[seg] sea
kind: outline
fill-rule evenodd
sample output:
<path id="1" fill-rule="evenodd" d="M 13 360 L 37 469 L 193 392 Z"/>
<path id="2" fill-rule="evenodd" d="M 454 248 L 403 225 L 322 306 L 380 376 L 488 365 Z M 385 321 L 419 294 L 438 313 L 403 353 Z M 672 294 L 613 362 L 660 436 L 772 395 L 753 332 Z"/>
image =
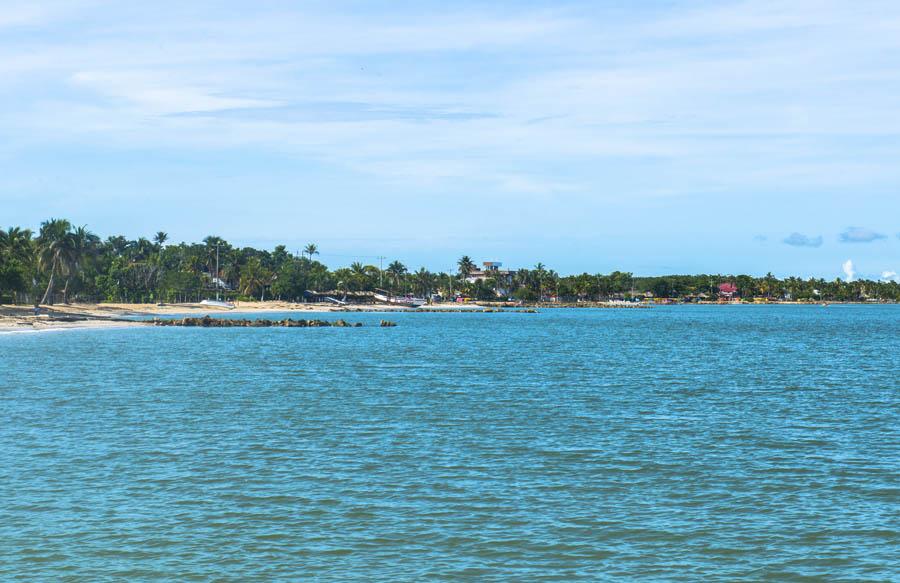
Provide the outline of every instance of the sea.
<path id="1" fill-rule="evenodd" d="M 900 581 L 900 305 L 752 306 L 661 306 L 648 309 L 544 309 L 536 313 L 348 313 L 323 316 L 366 324 L 360 328 L 158 328 L 84 329 L 0 336 L 0 581 Z M 398 323 L 394 329 L 377 326 L 384 317 Z"/>

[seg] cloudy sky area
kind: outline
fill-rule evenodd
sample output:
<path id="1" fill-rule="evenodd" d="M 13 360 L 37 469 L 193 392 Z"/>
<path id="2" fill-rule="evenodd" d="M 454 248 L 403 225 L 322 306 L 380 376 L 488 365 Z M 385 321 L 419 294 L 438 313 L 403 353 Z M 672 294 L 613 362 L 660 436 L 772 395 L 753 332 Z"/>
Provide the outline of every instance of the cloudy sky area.
<path id="1" fill-rule="evenodd" d="M 646 274 L 682 272 L 747 272 L 844 277 L 847 259 L 858 277 L 900 272 L 900 4 L 894 1 L 615 2 L 274 2 L 107 2 L 99 0 L 0 2 L 0 224 L 34 226 L 50 216 L 64 216 L 101 234 L 149 235 L 163 228 L 178 242 L 217 233 L 238 244 L 319 243 L 324 261 L 334 266 L 379 255 L 445 270 L 463 253 L 516 266 L 545 262 L 563 273 L 620 269 Z"/>

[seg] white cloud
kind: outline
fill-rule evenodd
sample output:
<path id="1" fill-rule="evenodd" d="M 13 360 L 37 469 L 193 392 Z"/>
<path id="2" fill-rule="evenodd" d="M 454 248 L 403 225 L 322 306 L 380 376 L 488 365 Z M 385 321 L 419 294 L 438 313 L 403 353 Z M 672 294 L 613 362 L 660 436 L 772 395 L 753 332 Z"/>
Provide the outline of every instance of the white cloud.
<path id="1" fill-rule="evenodd" d="M 850 282 L 854 281 L 856 274 L 855 268 L 852 260 L 848 259 L 842 265 L 842 270 L 845 275 L 846 282 Z"/>
<path id="2" fill-rule="evenodd" d="M 479 182 L 492 192 L 583 192 L 595 197 L 622 197 L 623 192 L 595 187 L 609 182 L 598 161 L 648 160 L 661 169 L 658 179 L 624 195 L 650 197 L 664 187 L 675 194 L 820 185 L 839 186 L 900 179 L 893 143 L 871 145 L 864 165 L 829 142 L 850 136 L 897 135 L 900 125 L 894 98 L 898 86 L 894 64 L 880 56 L 900 49 L 896 7 L 880 1 L 858 5 L 804 0 L 794 3 L 765 1 L 721 3 L 684 12 L 648 12 L 644 19 L 607 22 L 573 6 L 560 11 L 525 9 L 506 14 L 483 7 L 358 14 L 320 7 L 264 9 L 249 12 L 213 10 L 205 3 L 149 5 L 77 5 L 78 25 L 62 36 L 49 31 L 39 40 L 0 42 L 0 85 L 23 97 L 2 103 L 1 124 L 23 140 L 53 142 L 61 137 L 114 147 L 218 148 L 253 147 L 322 160 L 393 182 L 410 175 L 435 186 L 461 181 Z M 326 103 L 356 103 L 379 109 L 378 119 L 315 114 Z M 172 114 L 199 113 L 211 116 L 173 119 Z M 622 174 L 618 179 L 638 183 L 642 178 Z M 18 19 L 41 19 L 24 9 Z M 473 115 L 450 118 L 447 110 Z"/>

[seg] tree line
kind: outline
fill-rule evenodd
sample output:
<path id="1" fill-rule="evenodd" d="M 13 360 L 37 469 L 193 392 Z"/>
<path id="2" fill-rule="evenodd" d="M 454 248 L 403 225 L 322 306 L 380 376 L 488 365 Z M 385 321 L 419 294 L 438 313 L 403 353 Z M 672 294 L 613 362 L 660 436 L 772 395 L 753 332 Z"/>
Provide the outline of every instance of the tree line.
<path id="1" fill-rule="evenodd" d="M 349 294 L 383 288 L 395 293 L 428 297 L 436 293 L 448 299 L 460 294 L 478 300 L 514 299 L 525 301 L 577 301 L 638 298 L 717 299 L 723 282 L 733 285 L 735 297 L 827 301 L 900 300 L 900 285 L 893 281 L 804 279 L 787 277 L 714 274 L 643 277 L 624 272 L 562 276 L 540 263 L 529 269 L 482 274 L 469 256 L 460 257 L 455 273 L 429 271 L 423 267 L 413 271 L 399 261 L 393 261 L 384 268 L 359 262 L 332 270 L 318 260 L 319 249 L 313 242 L 294 255 L 282 244 L 270 251 L 232 245 L 220 237 L 210 236 L 197 243 L 170 244 L 168 235 L 161 231 L 149 238 L 128 239 L 117 235 L 103 239 L 83 226 L 75 226 L 63 218 L 44 221 L 37 232 L 19 227 L 0 229 L 0 303 L 48 304 L 77 301 L 103 301 L 140 303 L 197 301 L 219 293 L 230 299 L 302 301 L 309 290 Z"/>

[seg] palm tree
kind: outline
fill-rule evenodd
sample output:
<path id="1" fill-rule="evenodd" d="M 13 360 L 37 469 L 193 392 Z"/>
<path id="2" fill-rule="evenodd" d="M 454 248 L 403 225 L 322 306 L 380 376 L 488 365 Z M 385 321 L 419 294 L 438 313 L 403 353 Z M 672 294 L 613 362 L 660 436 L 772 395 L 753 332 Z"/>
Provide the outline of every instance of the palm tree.
<path id="1" fill-rule="evenodd" d="M 153 237 L 153 241 L 159 248 L 163 247 L 165 243 L 169 238 L 168 234 L 162 231 L 158 231 Z"/>
<path id="2" fill-rule="evenodd" d="M 241 293 L 244 295 L 253 295 L 253 291 L 260 290 L 260 301 L 264 301 L 266 286 L 270 285 L 272 280 L 272 272 L 265 268 L 258 257 L 253 257 L 242 267 L 240 280 L 241 286 Z"/>
<path id="3" fill-rule="evenodd" d="M 84 266 L 96 256 L 98 247 L 100 240 L 98 236 L 87 230 L 86 226 L 81 226 L 72 231 L 69 236 L 70 239 L 68 259 L 63 266 L 66 276 L 66 281 L 63 292 L 63 299 L 64 303 L 68 303 L 68 292 L 72 276 L 79 276 L 83 270 Z"/>
<path id="4" fill-rule="evenodd" d="M 51 296 L 55 282 L 55 277 L 57 273 L 68 260 L 71 254 L 72 241 L 70 232 L 71 226 L 70 222 L 64 219 L 50 219 L 41 224 L 38 240 L 38 262 L 41 269 L 49 271 L 49 279 L 47 288 L 40 303 L 45 304 L 49 300 L 53 301 Z"/>
<path id="5" fill-rule="evenodd" d="M 399 281 L 402 276 L 408 272 L 407 268 L 404 264 L 399 261 L 394 260 L 388 267 L 386 271 L 390 274 L 393 280 L 395 288 L 399 286 Z"/>
<path id="6" fill-rule="evenodd" d="M 32 238 L 33 234 L 31 230 L 18 227 L 11 227 L 6 231 L 0 230 L 0 254 L 4 254 L 8 258 L 17 260 L 25 264 L 30 263 L 32 254 Z"/>
<path id="7" fill-rule="evenodd" d="M 543 288 L 544 280 L 547 274 L 546 269 L 543 263 L 539 262 L 535 266 L 533 273 L 536 281 L 538 285 L 538 301 L 543 301 Z"/>
<path id="8" fill-rule="evenodd" d="M 357 261 L 352 263 L 350 266 L 350 272 L 351 276 L 349 282 L 347 282 L 351 287 L 352 291 L 359 291 L 365 287 L 366 273 L 366 268 L 362 263 Z"/>
<path id="9" fill-rule="evenodd" d="M 130 246 L 130 242 L 123 236 L 119 235 L 117 236 L 111 236 L 106 239 L 105 246 L 112 251 L 113 256 L 120 256 L 124 255 Z"/>
<path id="10" fill-rule="evenodd" d="M 313 243 L 308 243 L 304 249 L 303 253 L 308 255 L 310 261 L 312 261 L 312 255 L 318 255 L 319 253 L 317 245 Z"/>
<path id="11" fill-rule="evenodd" d="M 141 237 L 129 245 L 129 254 L 132 261 L 138 262 L 146 260 L 154 254 L 156 250 L 154 245 L 151 241 L 144 237 Z"/>
<path id="12" fill-rule="evenodd" d="M 31 231 L 17 227 L 10 227 L 7 232 L 0 229 L 0 283 L 13 292 L 26 290 L 28 277 L 33 265 L 33 248 Z M 0 289 L 0 299 L 4 290 Z"/>
<path id="13" fill-rule="evenodd" d="M 459 259 L 458 264 L 459 274 L 461 279 L 465 280 L 476 268 L 476 266 L 469 256 L 465 255 Z"/>
<path id="14" fill-rule="evenodd" d="M 426 268 L 422 267 L 412 275 L 414 280 L 416 293 L 420 296 L 424 297 L 430 294 L 433 289 L 435 278 Z"/>

